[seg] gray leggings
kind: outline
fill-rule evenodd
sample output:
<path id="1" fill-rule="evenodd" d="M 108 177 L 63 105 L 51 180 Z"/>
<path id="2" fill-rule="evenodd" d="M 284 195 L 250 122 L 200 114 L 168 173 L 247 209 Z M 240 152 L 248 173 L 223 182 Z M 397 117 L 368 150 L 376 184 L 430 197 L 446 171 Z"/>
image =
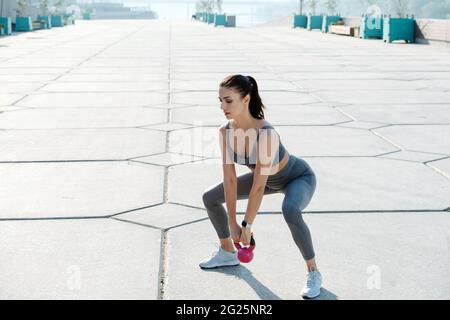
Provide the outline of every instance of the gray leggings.
<path id="1" fill-rule="evenodd" d="M 264 194 L 284 193 L 285 195 L 282 205 L 282 211 L 284 218 L 288 225 L 294 240 L 302 255 L 305 260 L 309 260 L 315 257 L 311 236 L 309 229 L 302 217 L 302 210 L 310 203 L 316 187 L 316 181 L 315 174 L 307 163 L 303 160 L 293 155 L 289 155 L 289 160 L 285 167 L 278 173 L 268 177 Z M 230 237 L 230 233 L 227 214 L 223 205 L 225 201 L 223 181 L 210 187 L 203 193 L 203 201 L 209 217 L 220 239 L 222 239 Z M 253 173 L 250 172 L 237 177 L 237 200 L 248 199 L 253 181 Z"/>

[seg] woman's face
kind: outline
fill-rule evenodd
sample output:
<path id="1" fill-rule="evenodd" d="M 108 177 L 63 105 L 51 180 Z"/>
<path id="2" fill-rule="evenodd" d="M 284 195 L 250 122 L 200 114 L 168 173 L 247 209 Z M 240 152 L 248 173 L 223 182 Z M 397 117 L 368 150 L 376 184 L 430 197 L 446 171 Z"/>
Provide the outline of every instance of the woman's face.
<path id="1" fill-rule="evenodd" d="M 224 87 L 219 87 L 219 100 L 221 103 L 221 107 L 227 119 L 235 118 L 240 114 L 248 111 L 249 94 L 243 98 L 241 98 L 240 94 L 236 91 L 230 88 Z"/>

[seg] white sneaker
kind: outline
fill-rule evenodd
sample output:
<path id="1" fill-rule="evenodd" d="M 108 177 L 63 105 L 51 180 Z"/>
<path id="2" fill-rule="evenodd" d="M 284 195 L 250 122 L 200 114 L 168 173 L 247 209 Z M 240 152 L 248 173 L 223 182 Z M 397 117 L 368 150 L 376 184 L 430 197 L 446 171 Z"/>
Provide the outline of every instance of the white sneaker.
<path id="1" fill-rule="evenodd" d="M 322 283 L 322 276 L 319 271 L 312 271 L 307 274 L 307 280 L 305 285 L 302 290 L 302 297 L 307 299 L 311 299 L 316 297 L 320 295 L 320 291 Z"/>
<path id="2" fill-rule="evenodd" d="M 219 267 L 230 266 L 236 266 L 240 264 L 240 262 L 237 257 L 237 251 L 233 252 L 235 253 L 228 252 L 219 247 L 219 250 L 213 254 L 212 258 L 203 261 L 199 264 L 200 268 L 206 269 L 210 269 Z"/>

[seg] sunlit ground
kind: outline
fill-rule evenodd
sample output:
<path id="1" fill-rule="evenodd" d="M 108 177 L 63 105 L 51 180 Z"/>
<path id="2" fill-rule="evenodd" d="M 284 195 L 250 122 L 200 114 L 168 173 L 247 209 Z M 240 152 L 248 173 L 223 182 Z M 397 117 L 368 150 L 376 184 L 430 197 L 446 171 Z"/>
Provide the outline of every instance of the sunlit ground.
<path id="1" fill-rule="evenodd" d="M 143 21 L 76 21 L 76 25 L 0 38 L 0 243 L 0 298 L 251 299 L 299 299 L 306 269 L 281 213 L 283 193 L 265 195 L 253 227 L 257 244 L 253 263 L 232 269 L 204 272 L 197 265 L 216 249 L 217 237 L 205 211 L 201 196 L 206 188 L 221 182 L 222 174 L 217 128 L 225 121 L 218 99 L 218 82 L 231 73 L 251 74 L 258 82 L 267 120 L 274 125 L 289 153 L 307 161 L 317 174 L 317 190 L 303 215 L 312 233 L 317 260 L 324 279 L 322 299 L 450 299 L 449 258 L 450 221 L 448 217 L 450 186 L 450 61 L 446 47 L 364 40 L 301 30 L 285 26 L 262 28 L 216 28 L 197 22 Z M 246 211 L 247 200 L 238 200 L 238 212 Z M 250 171 L 243 166 L 236 165 L 238 176 Z"/>

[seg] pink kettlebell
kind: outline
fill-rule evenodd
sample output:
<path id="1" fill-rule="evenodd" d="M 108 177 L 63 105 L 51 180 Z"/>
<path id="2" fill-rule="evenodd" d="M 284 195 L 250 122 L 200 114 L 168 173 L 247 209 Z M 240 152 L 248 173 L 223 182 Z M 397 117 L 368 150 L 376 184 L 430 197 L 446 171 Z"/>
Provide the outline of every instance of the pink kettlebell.
<path id="1" fill-rule="evenodd" d="M 244 263 L 248 263 L 252 261 L 254 254 L 253 252 L 256 245 L 255 241 L 252 234 L 249 247 L 244 247 L 238 242 L 234 242 L 235 247 L 238 251 L 237 255 L 240 262 Z"/>

